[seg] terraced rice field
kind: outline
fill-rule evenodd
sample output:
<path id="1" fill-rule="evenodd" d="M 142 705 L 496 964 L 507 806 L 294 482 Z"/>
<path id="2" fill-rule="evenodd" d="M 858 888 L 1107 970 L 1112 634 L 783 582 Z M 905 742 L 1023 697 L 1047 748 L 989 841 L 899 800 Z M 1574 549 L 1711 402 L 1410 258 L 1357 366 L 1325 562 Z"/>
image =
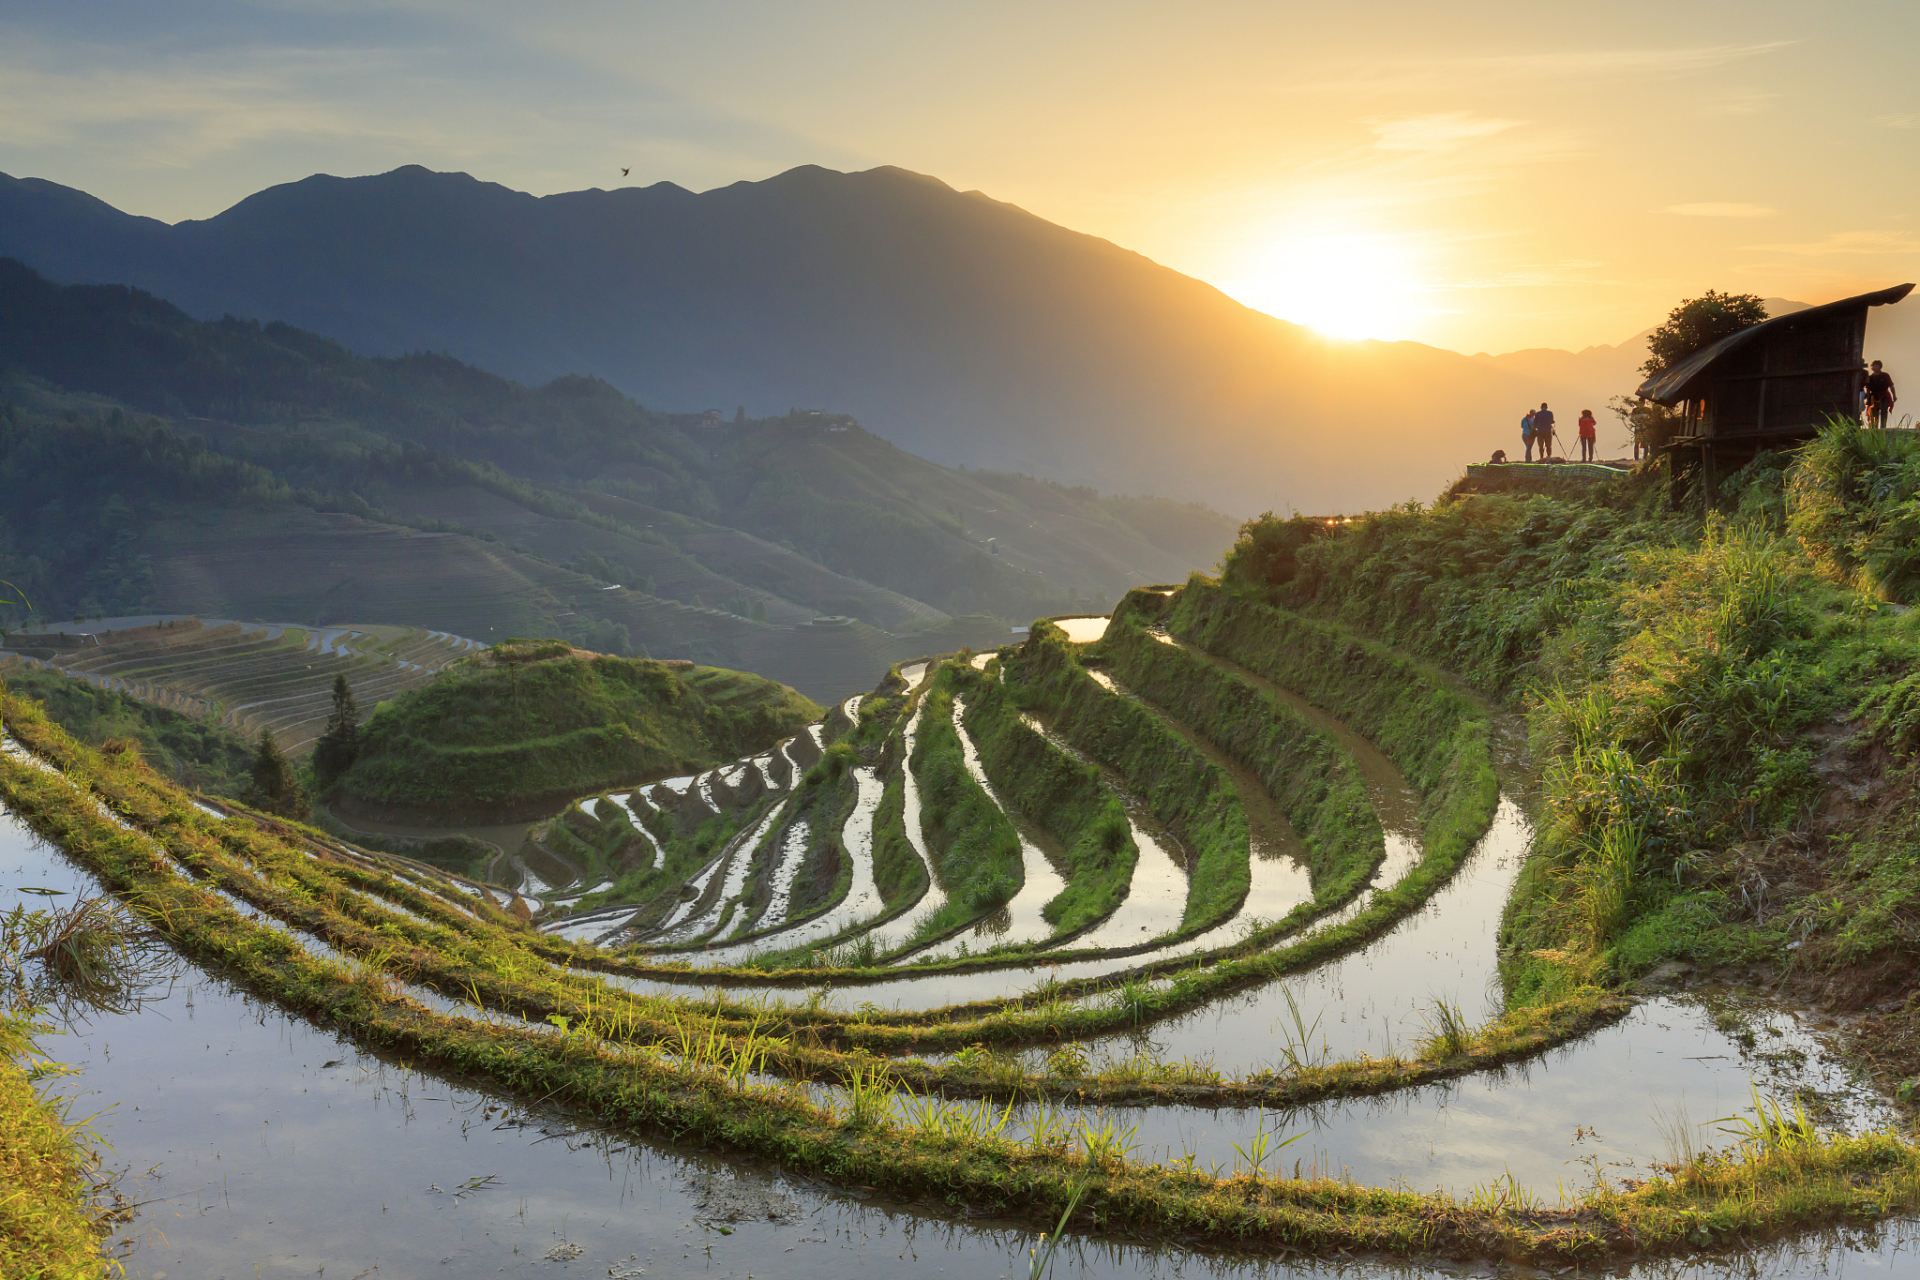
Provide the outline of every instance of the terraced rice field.
<path id="1" fill-rule="evenodd" d="M 390 626 L 302 628 L 172 616 L 134 619 L 109 619 L 42 637 L 30 633 L 11 637 L 16 651 L 32 661 L 146 701 L 194 716 L 209 715 L 251 737 L 267 729 L 290 755 L 304 752 L 326 727 L 335 675 L 345 675 L 363 708 L 429 681 L 444 665 L 482 646 L 472 640 L 438 631 Z"/>
<path id="2" fill-rule="evenodd" d="M 1408 1259 L 1604 1270 L 1732 1239 L 1775 1147 L 1742 1147 L 1719 1180 L 1672 1181 L 1675 1135 L 1751 1107 L 1757 1093 L 1820 1098 L 1826 1134 L 1795 1147 L 1866 1214 L 1894 1208 L 1920 1157 L 1877 1131 L 1893 1114 L 1807 1026 L 1747 998 L 1626 1000 L 1587 988 L 1547 1005 L 1510 1007 L 1498 974 L 1500 921 L 1533 843 L 1527 770 L 1516 725 L 1395 652 L 1302 621 L 1286 672 L 1212 623 L 1208 602 L 1135 591 L 1105 626 L 1040 627 L 1019 647 L 910 666 L 766 755 L 580 802 L 533 834 L 491 887 L 246 817 L 217 818 L 137 767 L 100 760 L 9 700 L 0 786 L 9 807 L 145 913 L 189 956 L 220 956 L 243 987 L 353 1039 L 496 1091 L 500 1107 L 666 1155 L 688 1141 L 809 1186 L 891 1197 L 902 1221 L 938 1219 L 943 1201 L 994 1217 L 1000 1237 L 966 1224 L 944 1237 L 978 1274 L 1025 1274 L 1027 1248 L 1066 1213 L 1076 1233 L 1123 1235 L 1128 1245 L 1073 1252 L 1061 1274 L 1321 1274 L 1300 1255 L 1334 1255 L 1337 1274 L 1401 1275 Z M 1741 1275 L 1884 1261 L 1901 1230 L 1740 1256 Z M 737 1259 L 763 1273 L 820 1273 L 797 1243 Z M 860 1265 L 905 1274 L 905 1247 L 860 1253 Z"/>

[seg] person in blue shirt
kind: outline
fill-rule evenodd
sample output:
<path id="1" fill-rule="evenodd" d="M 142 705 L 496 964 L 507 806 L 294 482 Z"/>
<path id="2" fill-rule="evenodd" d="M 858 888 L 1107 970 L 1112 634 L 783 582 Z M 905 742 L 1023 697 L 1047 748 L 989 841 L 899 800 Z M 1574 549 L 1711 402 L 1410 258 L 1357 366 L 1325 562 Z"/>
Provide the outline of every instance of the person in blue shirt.
<path id="1" fill-rule="evenodd" d="M 1523 417 L 1521 424 L 1521 436 L 1525 451 L 1524 461 L 1531 462 L 1534 434 L 1534 413 L 1530 408 Z"/>
<path id="2" fill-rule="evenodd" d="M 1555 416 L 1545 402 L 1533 415 L 1533 428 L 1535 437 L 1540 443 L 1540 461 L 1547 461 L 1552 453 Z"/>

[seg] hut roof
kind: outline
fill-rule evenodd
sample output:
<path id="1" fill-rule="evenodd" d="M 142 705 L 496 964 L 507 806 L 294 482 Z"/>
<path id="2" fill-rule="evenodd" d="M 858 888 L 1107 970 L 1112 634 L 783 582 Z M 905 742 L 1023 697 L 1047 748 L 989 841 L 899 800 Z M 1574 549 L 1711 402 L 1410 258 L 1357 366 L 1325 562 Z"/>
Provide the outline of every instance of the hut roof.
<path id="1" fill-rule="evenodd" d="M 1743 329 L 1693 353 L 1661 373 L 1649 377 L 1637 390 L 1640 397 L 1670 405 L 1686 397 L 1695 390 L 1694 384 L 1720 359 L 1758 339 L 1773 326 L 1788 327 L 1829 314 L 1900 302 L 1916 287 L 1908 283 L 1774 317 Z"/>

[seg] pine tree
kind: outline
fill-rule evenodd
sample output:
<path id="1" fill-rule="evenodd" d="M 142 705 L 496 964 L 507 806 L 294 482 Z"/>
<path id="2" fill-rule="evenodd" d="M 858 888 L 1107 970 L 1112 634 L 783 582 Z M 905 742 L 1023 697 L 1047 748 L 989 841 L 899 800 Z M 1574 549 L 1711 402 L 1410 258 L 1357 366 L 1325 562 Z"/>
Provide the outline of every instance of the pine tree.
<path id="1" fill-rule="evenodd" d="M 299 783 L 292 768 L 269 730 L 263 729 L 257 745 L 252 768 L 252 785 L 246 798 L 249 803 L 278 815 L 299 820 L 305 820 L 310 814 L 309 798 Z"/>
<path id="2" fill-rule="evenodd" d="M 316 785 L 324 791 L 351 767 L 359 752 L 358 730 L 359 716 L 356 701 L 344 674 L 336 674 L 333 690 L 333 705 L 325 731 L 316 743 L 312 764 Z"/>

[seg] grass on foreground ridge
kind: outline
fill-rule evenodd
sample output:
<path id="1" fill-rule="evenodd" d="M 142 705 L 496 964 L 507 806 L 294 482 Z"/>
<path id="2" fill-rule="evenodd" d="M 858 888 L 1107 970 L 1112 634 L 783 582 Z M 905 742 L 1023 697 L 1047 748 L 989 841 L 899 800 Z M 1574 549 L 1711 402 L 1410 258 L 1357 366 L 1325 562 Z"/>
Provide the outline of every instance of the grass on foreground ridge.
<path id="1" fill-rule="evenodd" d="M 60 1106 L 44 1097 L 34 1084 L 34 1069 L 22 1064 L 33 1056 L 32 1038 L 37 1028 L 30 1020 L 13 1015 L 0 1016 L 0 1277 L 94 1278 L 108 1274 L 109 1262 L 100 1256 L 98 1215 L 91 1202 L 97 1158 L 94 1154 L 95 1137 L 85 1127 L 70 1124 Z"/>
<path id="2" fill-rule="evenodd" d="M 151 838 L 110 823 L 82 787 L 104 784 L 103 796 L 142 772 L 139 764 L 105 759 L 68 741 L 17 698 L 6 700 L 7 723 L 45 742 L 69 772 L 55 773 L 0 756 L 0 786 L 13 808 L 111 887 L 146 922 L 203 963 L 216 963 L 248 989 L 371 1045 L 410 1053 L 438 1069 L 480 1078 L 521 1099 L 541 1099 L 597 1124 L 642 1135 L 699 1141 L 844 1185 L 874 1186 L 900 1198 L 958 1196 L 976 1208 L 1050 1228 L 1077 1193 L 1074 1226 L 1251 1249 L 1368 1250 L 1403 1255 L 1495 1256 L 1546 1262 L 1675 1249 L 1897 1211 L 1920 1203 L 1920 1151 L 1894 1136 L 1834 1137 L 1764 1114 L 1733 1151 L 1694 1159 L 1675 1174 L 1629 1190 L 1599 1186 L 1564 1205 L 1541 1204 L 1515 1188 L 1461 1198 L 1363 1187 L 1329 1178 L 1276 1176 L 1262 1169 L 1202 1171 L 1191 1159 L 1160 1165 L 1132 1158 L 1127 1132 L 1095 1122 L 1070 1126 L 1042 1115 L 1019 1129 L 987 1115 L 886 1090 L 880 1063 L 851 1064 L 841 1078 L 843 1101 L 821 1107 L 795 1085 L 755 1080 L 780 1043 L 765 1033 L 701 1038 L 697 1004 L 685 1003 L 677 1041 L 636 1048 L 607 1041 L 568 1023 L 561 1035 L 543 1035 L 517 1024 L 436 1014 L 407 997 L 392 975 L 365 963 L 338 964 L 237 913 L 223 898 L 177 872 L 175 858 L 210 873 L 239 822 L 211 823 L 182 802 L 167 829 L 181 851 L 169 857 Z M 151 775 L 138 779 L 150 798 L 179 794 Z"/>
<path id="3" fill-rule="evenodd" d="M 136 1000 L 141 965 L 133 959 L 128 916 L 108 899 L 83 896 L 66 908 L 30 910 L 22 903 L 0 916 L 0 1277 L 45 1280 L 87 1280 L 124 1273 L 119 1260 L 103 1255 L 102 1238 L 131 1212 L 101 1167 L 104 1142 L 88 1123 L 70 1120 L 71 1100 L 50 1098 L 43 1091 L 44 1082 L 70 1074 L 71 1069 L 45 1058 L 36 1039 L 57 1030 L 49 1015 L 55 1009 L 68 1018 L 93 1010 L 117 1010 Z"/>

